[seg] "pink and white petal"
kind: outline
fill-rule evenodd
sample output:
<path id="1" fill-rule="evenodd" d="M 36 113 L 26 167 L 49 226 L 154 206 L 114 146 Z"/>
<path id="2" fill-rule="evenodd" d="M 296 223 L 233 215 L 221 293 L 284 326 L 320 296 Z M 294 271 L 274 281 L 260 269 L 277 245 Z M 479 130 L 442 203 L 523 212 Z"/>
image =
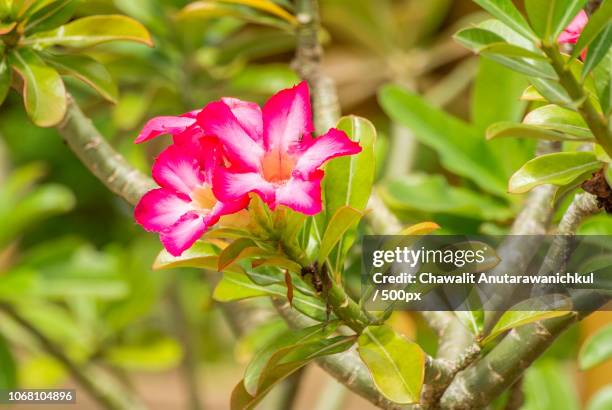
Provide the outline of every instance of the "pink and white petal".
<path id="1" fill-rule="evenodd" d="M 241 100 L 239 99 L 226 97 L 221 99 L 230 109 L 242 127 L 254 141 L 261 141 L 263 137 L 263 128 L 262 109 L 255 103 Z"/>
<path id="2" fill-rule="evenodd" d="M 295 87 L 281 91 L 272 97 L 265 105 L 263 109 L 263 139 L 266 152 L 277 148 L 281 151 L 287 151 L 300 142 L 309 140 L 314 129 L 312 122 L 312 113 L 309 90 L 306 82 L 302 82 Z"/>
<path id="3" fill-rule="evenodd" d="M 574 18 L 565 30 L 560 34 L 558 38 L 558 42 L 562 44 L 566 43 L 575 44 L 579 38 L 584 28 L 588 22 L 588 17 L 587 13 L 582 9 Z"/>
<path id="4" fill-rule="evenodd" d="M 160 233 L 160 240 L 168 252 L 174 256 L 180 256 L 183 252 L 191 247 L 203 234 L 208 228 L 205 222 L 201 216 L 194 212 L 189 212 L 181 217 L 175 224 Z"/>
<path id="5" fill-rule="evenodd" d="M 178 117 L 174 116 L 160 116 L 152 119 L 147 122 L 134 142 L 138 144 L 149 140 L 161 135 L 168 134 L 175 134 L 183 132 L 187 128 L 194 124 L 195 119 L 181 116 Z"/>
<path id="6" fill-rule="evenodd" d="M 327 161 L 335 157 L 358 154 L 362 149 L 359 144 L 348 137 L 345 132 L 332 128 L 324 135 L 313 140 L 300 155 L 293 171 L 294 175 L 299 176 L 307 180 L 310 174 L 314 172 Z"/>
<path id="7" fill-rule="evenodd" d="M 205 182 L 205 176 L 201 168 L 197 157 L 198 151 L 194 152 L 178 145 L 171 145 L 158 156 L 153 166 L 152 173 L 153 178 L 161 187 L 173 190 L 189 196 L 195 187 Z"/>
<path id="8" fill-rule="evenodd" d="M 192 210 L 190 203 L 190 199 L 186 197 L 181 197 L 165 189 L 161 188 L 149 191 L 141 198 L 134 211 L 135 220 L 147 231 L 159 232 L 170 227 L 176 223 L 183 215 Z"/>
<path id="9" fill-rule="evenodd" d="M 251 192 L 255 192 L 269 205 L 273 206 L 275 195 L 275 186 L 264 179 L 262 175 L 258 173 L 245 173 L 233 172 L 225 168 L 218 168 L 214 174 L 213 185 L 213 193 L 221 202 L 232 202 L 240 199 Z"/>
<path id="10" fill-rule="evenodd" d="M 260 167 L 260 160 L 264 153 L 263 147 L 258 143 L 252 139 L 250 135 L 244 130 L 241 124 L 233 113 L 228 105 L 221 101 L 217 101 L 207 105 L 198 116 L 198 122 L 206 135 L 217 137 L 223 145 L 226 154 L 233 166 L 245 171 L 257 171 Z"/>
<path id="11" fill-rule="evenodd" d="M 200 161 L 205 180 L 208 185 L 212 185 L 213 177 L 216 168 L 223 165 L 222 147 L 219 140 L 214 137 L 203 137 L 198 141 L 198 145 L 195 149 L 199 152 L 198 156 Z"/>
<path id="12" fill-rule="evenodd" d="M 318 171 L 313 174 L 311 179 L 306 180 L 299 178 L 292 178 L 284 185 L 277 189 L 276 194 L 276 205 L 284 205 L 298 212 L 308 215 L 315 215 L 322 211 L 321 183 L 323 176 L 323 171 Z"/>
<path id="13" fill-rule="evenodd" d="M 208 226 L 211 226 L 217 223 L 222 216 L 234 214 L 244 209 L 248 206 L 249 202 L 249 198 L 245 195 L 237 200 L 228 202 L 217 202 L 210 212 L 205 218 L 205 220 Z"/>

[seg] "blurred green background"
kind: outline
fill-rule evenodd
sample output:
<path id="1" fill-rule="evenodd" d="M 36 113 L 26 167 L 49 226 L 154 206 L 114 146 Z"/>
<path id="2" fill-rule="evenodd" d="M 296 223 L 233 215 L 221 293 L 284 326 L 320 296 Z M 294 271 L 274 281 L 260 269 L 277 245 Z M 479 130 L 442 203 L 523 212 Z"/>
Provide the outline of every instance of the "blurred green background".
<path id="1" fill-rule="evenodd" d="M 240 337 L 234 332 L 241 310 L 220 309 L 210 297 L 217 275 L 194 270 L 152 271 L 150 267 L 161 247 L 155 235 L 145 233 L 133 220 L 131 207 L 110 193 L 73 155 L 54 129 L 37 128 L 26 116 L 20 96 L 12 90 L 0 110 L 0 302 L 18 305 L 22 316 L 82 368 L 109 378 L 152 409 L 228 409 L 229 396 L 244 367 L 257 348 L 286 328 L 281 321 L 262 315 L 247 326 L 251 331 Z M 344 113 L 354 113 L 371 119 L 379 130 L 377 192 L 404 223 L 434 220 L 448 233 L 505 233 L 523 200 L 505 193 L 507 177 L 534 154 L 534 142 L 513 140 L 484 142 L 484 129 L 495 121 L 521 119 L 527 104 L 518 100 L 526 84 L 525 79 L 489 61 L 480 61 L 450 38 L 456 30 L 486 17 L 469 0 L 321 0 L 325 50 L 324 70 L 336 81 Z M 132 144 L 141 126 L 154 115 L 178 115 L 225 95 L 262 102 L 272 94 L 299 81 L 290 66 L 294 50 L 294 37 L 286 22 L 248 7 L 223 4 L 214 13 L 185 8 L 190 2 L 175 0 L 82 1 L 74 17 L 115 13 L 128 15 L 145 24 L 154 37 L 155 48 L 125 43 L 102 45 L 85 51 L 106 65 L 120 89 L 119 102 L 111 106 L 82 83 L 67 79 L 68 88 L 108 141 L 146 174 L 154 157 L 169 142 L 164 137 L 142 147 Z M 578 409 L 611 379 L 612 367 L 600 366 L 586 373 L 577 373 L 575 359 L 580 340 L 612 318 L 601 312 L 569 332 L 527 373 L 526 410 Z M 76 385 L 64 365 L 42 348 L 35 335 L 0 311 L 0 387 L 45 388 Z M 293 400 L 296 409 L 372 408 L 368 403 L 348 393 L 313 365 L 306 370 L 296 398 L 290 399 L 293 386 L 289 380 L 262 404 L 262 408 L 284 408 Z M 433 335 L 416 316 L 398 312 L 391 321 L 396 329 L 434 351 Z M 584 233 L 612 234 L 611 218 L 602 216 L 583 227 Z M 79 391 L 77 409 L 97 408 L 84 392 Z M 398 85 L 412 92 L 406 96 L 397 92 Z M 291 11 L 290 1 L 275 2 Z M 358 270 L 356 257 L 351 271 Z"/>

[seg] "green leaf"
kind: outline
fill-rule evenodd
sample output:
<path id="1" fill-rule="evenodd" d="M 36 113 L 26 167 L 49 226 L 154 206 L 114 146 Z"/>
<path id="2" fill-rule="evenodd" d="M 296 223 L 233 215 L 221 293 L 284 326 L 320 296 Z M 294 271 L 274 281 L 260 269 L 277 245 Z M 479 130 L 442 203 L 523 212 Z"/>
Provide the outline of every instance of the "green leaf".
<path id="1" fill-rule="evenodd" d="M 139 22 L 131 18 L 120 15 L 100 15 L 86 17 L 76 20 L 52 30 L 34 34 L 23 41 L 23 44 L 41 48 L 52 46 L 60 46 L 76 48 L 84 48 L 111 41 L 132 41 L 142 43 L 152 47 L 153 44 L 150 35 L 146 28 Z"/>
<path id="2" fill-rule="evenodd" d="M 15 389 L 17 386 L 17 365 L 9 347 L 8 343 L 0 333 L 0 389 Z"/>
<path id="3" fill-rule="evenodd" d="M 387 325 L 380 326 L 369 326 L 363 331 L 358 340 L 358 350 L 361 358 L 368 368 L 377 387 L 385 397 L 394 402 L 404 404 L 419 402 L 421 389 L 423 384 L 425 369 L 425 354 L 418 344 L 409 341 L 398 335 Z"/>
<path id="4" fill-rule="evenodd" d="M 597 392 L 592 398 L 587 406 L 586 410 L 607 410 L 612 408 L 612 385 L 607 385 Z"/>
<path id="5" fill-rule="evenodd" d="M 74 14 L 79 4 L 79 0 L 56 0 L 58 1 L 53 1 L 38 10 L 28 17 L 25 26 L 25 33 L 28 35 L 37 32 L 53 29 L 67 22 Z"/>
<path id="6" fill-rule="evenodd" d="M 464 122 L 426 103 L 421 97 L 395 85 L 388 85 L 383 87 L 379 93 L 379 98 L 381 105 L 387 114 L 395 121 L 408 127 L 413 130 L 416 138 L 421 142 L 437 151 L 441 158 L 443 165 L 452 172 L 470 179 L 485 190 L 502 196 L 506 194 L 504 173 L 497 162 L 486 143 L 477 130 Z"/>
<path id="7" fill-rule="evenodd" d="M 213 0 L 220 3 L 228 3 L 242 5 L 246 6 L 271 14 L 275 16 L 283 19 L 293 25 L 297 25 L 297 19 L 287 11 L 280 7 L 272 1 L 268 0 Z"/>
<path id="8" fill-rule="evenodd" d="M 345 131 L 351 140 L 359 142 L 362 150 L 359 154 L 335 158 L 325 166 L 325 177 L 324 181 L 325 193 L 325 205 L 328 218 L 335 214 L 338 209 L 344 206 L 349 206 L 360 211 L 364 211 L 371 192 L 375 170 L 374 145 L 376 141 L 376 130 L 370 121 L 356 116 L 348 116 L 340 119 L 336 126 L 340 130 Z"/>
<path id="9" fill-rule="evenodd" d="M 612 111 L 612 49 L 610 49 L 605 58 L 605 62 L 594 68 L 592 76 L 594 80 L 594 85 L 600 104 L 605 115 L 609 115 Z"/>
<path id="10" fill-rule="evenodd" d="M 570 23 L 576 15 L 586 4 L 586 0 L 552 0 L 548 1 L 536 0 L 525 0 L 525 6 L 529 20 L 533 29 L 544 42 L 549 45 L 554 44 L 558 36 Z"/>
<path id="11" fill-rule="evenodd" d="M 104 98 L 113 103 L 117 103 L 118 93 L 118 89 L 106 68 L 101 64 L 95 60 L 85 56 L 75 55 L 59 55 L 47 54 L 43 56 L 46 61 L 63 75 L 71 75 L 75 77 L 89 85 Z"/>
<path id="12" fill-rule="evenodd" d="M 594 171 L 600 168 L 602 164 L 592 152 L 563 152 L 550 154 L 540 156 L 528 162 L 510 178 L 508 190 L 512 193 L 523 193 L 528 191 L 537 186 L 544 184 L 551 184 L 561 186 L 565 185 L 571 182 L 579 176 L 589 171 Z"/>
<path id="13" fill-rule="evenodd" d="M 538 108 L 530 112 L 523 121 L 526 124 L 540 127 L 551 130 L 555 130 L 573 136 L 578 137 L 582 140 L 593 140 L 592 134 L 588 126 L 581 116 L 577 112 L 568 110 L 555 105 L 547 105 Z"/>
<path id="14" fill-rule="evenodd" d="M 610 50 L 612 43 L 612 22 L 611 20 L 604 29 L 596 38 L 588 50 L 581 76 L 583 81 L 587 76 L 604 58 Z"/>
<path id="15" fill-rule="evenodd" d="M 200 241 L 198 241 L 189 249 L 183 252 L 180 256 L 176 257 L 170 254 L 164 249 L 159 253 L 153 265 L 153 269 L 157 270 L 174 268 L 179 267 L 190 267 L 211 269 L 216 270 L 218 263 L 218 251 L 213 245 Z"/>
<path id="16" fill-rule="evenodd" d="M 538 60 L 544 60 L 543 55 L 518 46 L 511 44 L 505 42 L 504 38 L 493 32 L 482 28 L 468 28 L 458 32 L 454 37 L 459 42 L 476 53 L 480 54 L 514 70 L 531 76 L 555 79 L 556 75 L 549 65 Z"/>
<path id="17" fill-rule="evenodd" d="M 177 15 L 178 19 L 185 21 L 195 20 L 197 21 L 208 20 L 223 17 L 234 17 L 251 23 L 265 25 L 285 30 L 291 30 L 293 22 L 289 24 L 274 17 L 255 12 L 251 9 L 242 7 L 236 4 L 218 4 L 221 3 L 234 3 L 230 1 L 217 0 L 216 2 L 206 2 L 202 1 L 191 3 L 182 9 Z"/>
<path id="18" fill-rule="evenodd" d="M 597 332 L 584 342 L 579 354 L 579 361 L 581 370 L 589 369 L 612 358 L 612 325 L 608 325 Z"/>
<path id="19" fill-rule="evenodd" d="M 462 44 L 478 54 L 498 54 L 510 57 L 524 57 L 534 59 L 545 60 L 546 56 L 540 52 L 533 51 L 508 43 L 500 36 L 491 31 L 480 28 L 466 28 L 455 34 L 454 38 Z"/>
<path id="20" fill-rule="evenodd" d="M 581 54 L 584 49 L 590 45 L 604 28 L 610 25 L 610 21 L 612 17 L 612 1 L 606 0 L 599 7 L 593 15 L 589 17 L 589 19 L 586 25 L 583 29 L 578 40 L 573 49 L 571 57 L 576 58 Z"/>
<path id="21" fill-rule="evenodd" d="M 49 127 L 57 125 L 63 118 L 65 114 L 67 105 L 65 86 L 58 72 L 54 69 L 46 65 L 40 57 L 32 50 L 26 48 L 12 49 L 9 54 L 9 62 L 21 77 L 24 83 L 23 93 L 24 102 L 27 114 L 35 124 L 41 127 Z"/>
<path id="22" fill-rule="evenodd" d="M 326 230 L 321 241 L 321 245 L 319 250 L 318 259 L 319 265 L 323 264 L 333 249 L 338 243 L 346 232 L 360 220 L 363 215 L 362 212 L 349 206 L 343 206 L 337 210 L 328 223 Z"/>
<path id="23" fill-rule="evenodd" d="M 6 59 L 2 58 L 0 61 L 0 105 L 3 103 L 10 89 L 11 82 L 12 80 L 11 69 Z"/>
<path id="24" fill-rule="evenodd" d="M 504 221 L 511 217 L 513 213 L 505 204 L 466 188 L 456 187 L 449 185 L 445 178 L 440 175 L 413 174 L 402 178 L 391 180 L 385 183 L 381 191 L 382 198 L 389 207 L 395 210 L 414 212 L 415 210 L 420 212 L 464 216 L 462 217 Z"/>
<path id="25" fill-rule="evenodd" d="M 249 394 L 241 380 L 232 393 L 231 400 L 231 410 L 242 410 L 253 409 L 276 384 L 316 358 L 328 355 L 340 353 L 349 349 L 355 343 L 355 336 L 339 336 L 334 338 L 328 339 L 318 340 L 307 343 L 298 344 L 286 347 L 274 353 L 261 373 L 257 389 L 256 395 Z"/>
<path id="26" fill-rule="evenodd" d="M 570 298 L 559 295 L 545 295 L 547 296 L 538 297 L 526 300 L 514 306 L 503 314 L 493 328 L 487 337 L 482 340 L 481 344 L 484 345 L 506 331 L 531 323 L 543 320 L 567 315 L 571 313 L 573 306 Z"/>
<path id="27" fill-rule="evenodd" d="M 568 107 L 574 106 L 574 103 L 565 90 L 558 82 L 542 78 L 530 77 L 530 81 L 541 96 L 543 96 L 548 102 Z"/>
<path id="28" fill-rule="evenodd" d="M 220 302 L 228 302 L 256 297 L 273 296 L 286 300 L 287 294 L 287 289 L 284 285 L 274 284 L 266 286 L 259 285 L 251 281 L 246 273 L 234 272 L 230 272 L 226 269 L 221 280 L 217 285 L 213 293 L 213 299 Z M 325 304 L 317 298 L 305 295 L 301 293 L 295 293 L 293 299 L 293 307 L 299 311 L 312 318 L 319 321 L 325 321 L 328 316 Z"/>
<path id="29" fill-rule="evenodd" d="M 218 263 L 218 271 L 222 271 L 228 266 L 238 260 L 242 252 L 247 248 L 255 246 L 255 243 L 251 239 L 247 238 L 241 238 L 234 241 L 229 245 L 219 254 Z"/>
<path id="30" fill-rule="evenodd" d="M 565 140 L 570 141 L 591 141 L 592 138 L 579 137 L 534 125 L 520 124 L 508 122 L 499 122 L 501 123 L 494 124 L 486 130 L 486 138 L 489 140 L 504 138 L 521 138 L 538 139 L 554 141 L 561 141 Z"/>
<path id="31" fill-rule="evenodd" d="M 244 386 L 247 392 L 253 396 L 257 394 L 257 390 L 262 372 L 268 363 L 271 357 L 278 351 L 288 346 L 310 342 L 325 338 L 335 330 L 337 324 L 331 323 L 329 324 L 323 323 L 295 331 L 296 330 L 290 330 L 280 335 L 261 350 L 257 352 L 245 370 L 244 382 Z"/>
<path id="32" fill-rule="evenodd" d="M 535 36 L 529 27 L 528 23 L 515 6 L 511 0 L 473 0 L 492 15 L 500 20 L 512 29 L 526 38 L 536 40 Z"/>

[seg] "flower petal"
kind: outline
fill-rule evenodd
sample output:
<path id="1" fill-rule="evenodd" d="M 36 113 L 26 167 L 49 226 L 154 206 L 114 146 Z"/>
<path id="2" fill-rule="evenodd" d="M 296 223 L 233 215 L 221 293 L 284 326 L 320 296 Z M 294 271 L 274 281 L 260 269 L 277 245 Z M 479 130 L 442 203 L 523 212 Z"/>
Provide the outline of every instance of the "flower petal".
<path id="1" fill-rule="evenodd" d="M 266 152 L 275 149 L 286 152 L 291 148 L 301 141 L 308 141 L 313 130 L 310 96 L 307 82 L 303 82 L 292 88 L 281 91 L 272 97 L 265 105 L 263 109 L 263 120 L 264 132 L 263 139 Z"/>
<path id="2" fill-rule="evenodd" d="M 588 17 L 587 13 L 582 9 L 574 18 L 565 30 L 559 35 L 558 39 L 558 43 L 562 44 L 566 43 L 575 44 L 578 40 L 584 28 L 588 22 Z"/>
<path id="3" fill-rule="evenodd" d="M 224 145 L 226 154 L 233 166 L 245 171 L 255 171 L 259 169 L 260 165 L 260 159 L 264 152 L 262 147 L 245 131 L 240 122 L 232 112 L 229 106 L 220 100 L 207 105 L 198 116 L 198 122 L 206 135 L 217 137 Z"/>
<path id="4" fill-rule="evenodd" d="M 189 196 L 195 187 L 205 182 L 205 176 L 194 153 L 181 146 L 175 145 L 171 145 L 158 156 L 153 167 L 152 172 L 153 178 L 160 186 Z"/>
<path id="5" fill-rule="evenodd" d="M 310 179 L 306 180 L 299 178 L 292 178 L 284 185 L 279 188 L 276 192 L 276 205 L 284 205 L 298 212 L 308 215 L 315 215 L 322 211 L 321 182 L 324 174 L 321 170 L 312 174 Z"/>
<path id="6" fill-rule="evenodd" d="M 189 212 L 181 217 L 175 224 L 160 233 L 160 240 L 168 252 L 174 256 L 180 256 L 183 252 L 191 247 L 203 234 L 209 227 L 201 216 L 194 212 Z"/>
<path id="7" fill-rule="evenodd" d="M 190 200 L 187 198 L 183 198 L 165 189 L 162 188 L 149 191 L 141 198 L 134 211 L 134 215 L 136 220 L 145 230 L 159 232 L 175 224 L 183 215 L 191 210 Z"/>
<path id="8" fill-rule="evenodd" d="M 213 183 L 213 191 L 215 195 L 220 201 L 229 202 L 237 200 L 252 192 L 257 193 L 269 206 L 274 206 L 275 190 L 274 185 L 264 179 L 262 175 L 258 173 L 237 173 L 224 168 L 218 168 L 215 173 Z"/>
<path id="9" fill-rule="evenodd" d="M 324 135 L 313 140 L 311 144 L 305 149 L 299 157 L 294 169 L 294 175 L 298 175 L 307 180 L 311 173 L 315 172 L 322 164 L 335 157 L 358 154 L 362 150 L 359 144 L 353 141 L 342 131 L 332 128 Z"/>
<path id="10" fill-rule="evenodd" d="M 255 103 L 241 100 L 239 99 L 226 97 L 221 99 L 230 109 L 242 127 L 254 141 L 261 141 L 263 137 L 263 124 L 261 107 Z"/>
<path id="11" fill-rule="evenodd" d="M 183 132 L 183 131 L 195 123 L 195 119 L 183 116 L 175 117 L 177 116 L 160 116 L 152 119 L 147 122 L 134 142 L 138 144 L 149 140 L 164 134 L 175 134 Z"/>
<path id="12" fill-rule="evenodd" d="M 237 213 L 237 212 L 241 211 L 247 207 L 249 203 L 249 197 L 245 195 L 237 200 L 233 201 L 225 202 L 219 202 L 212 208 L 211 213 L 207 215 L 205 219 L 208 225 L 211 226 L 217 223 L 222 216 L 224 216 Z"/>

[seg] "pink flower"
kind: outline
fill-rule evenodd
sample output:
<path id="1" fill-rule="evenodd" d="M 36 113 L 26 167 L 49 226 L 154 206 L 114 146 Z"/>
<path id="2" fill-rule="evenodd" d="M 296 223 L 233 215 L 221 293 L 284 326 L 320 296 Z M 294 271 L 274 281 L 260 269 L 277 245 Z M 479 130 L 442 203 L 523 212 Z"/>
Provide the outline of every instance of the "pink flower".
<path id="1" fill-rule="evenodd" d="M 350 140 L 344 132 L 333 128 L 320 138 L 312 138 L 313 127 L 310 98 L 307 84 L 303 82 L 293 88 L 280 91 L 267 102 L 262 110 L 255 104 L 233 99 L 226 99 L 208 104 L 197 116 L 197 123 L 205 135 L 218 137 L 224 147 L 224 153 L 229 161 L 229 166 L 218 167 L 214 173 L 213 192 L 221 201 L 234 201 L 251 192 L 257 193 L 273 210 L 280 205 L 284 205 L 296 211 L 309 215 L 317 214 L 322 210 L 321 183 L 324 173 L 320 168 L 325 162 L 335 157 L 356 154 L 362 150 L 359 144 Z"/>
<path id="2" fill-rule="evenodd" d="M 587 13 L 583 10 L 581 10 L 572 21 L 564 31 L 559 35 L 558 40 L 558 44 L 576 44 L 581 35 L 584 28 L 588 22 L 588 17 Z M 581 54 L 582 61 L 586 58 L 586 48 Z"/>
<path id="3" fill-rule="evenodd" d="M 235 213 L 245 208 L 249 199 L 245 197 L 225 202 L 219 202 L 212 190 L 212 181 L 214 170 L 222 162 L 220 145 L 215 138 L 203 138 L 189 146 L 174 144 L 163 151 L 156 160 L 152 170 L 153 178 L 161 187 L 150 191 L 143 196 L 135 209 L 135 220 L 148 231 L 158 232 L 165 248 L 174 256 L 178 256 L 187 249 L 224 215 Z M 179 125 L 174 131 L 178 133 Z M 152 134 L 160 131 L 151 131 Z"/>

